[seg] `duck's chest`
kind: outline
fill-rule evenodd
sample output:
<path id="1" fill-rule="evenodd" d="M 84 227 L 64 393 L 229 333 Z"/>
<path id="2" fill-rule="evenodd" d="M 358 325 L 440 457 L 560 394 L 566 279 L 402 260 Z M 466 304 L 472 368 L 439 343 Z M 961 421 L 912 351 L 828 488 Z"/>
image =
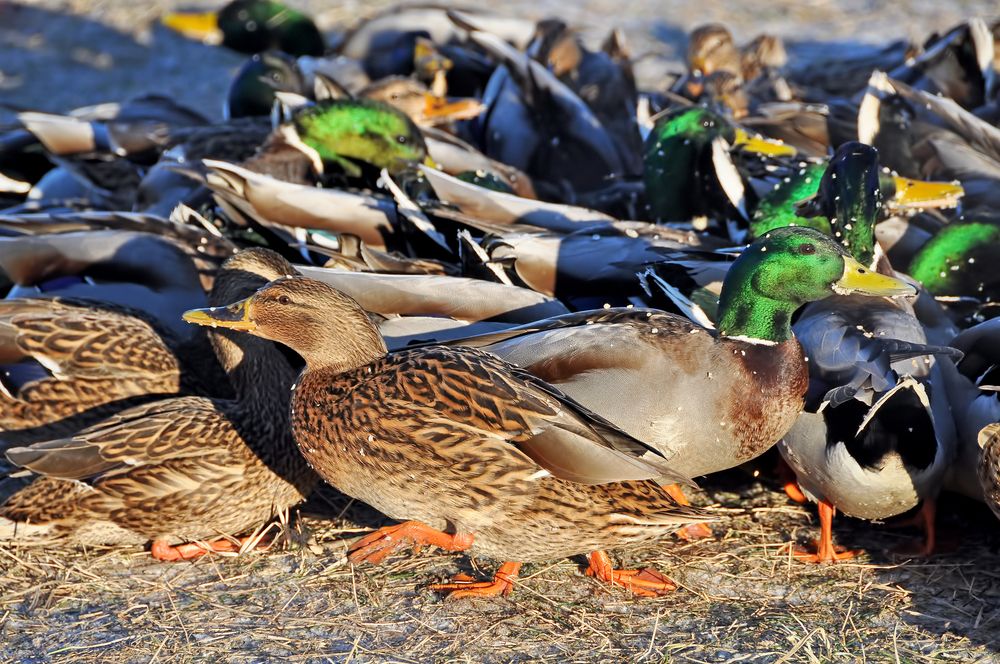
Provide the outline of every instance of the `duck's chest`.
<path id="1" fill-rule="evenodd" d="M 724 416 L 720 425 L 726 429 L 736 451 L 736 459 L 743 460 L 754 458 L 776 443 L 794 423 L 803 406 L 808 380 L 807 365 L 798 342 L 794 338 L 776 345 L 741 343 L 724 343 L 721 350 L 733 356 L 733 380 L 723 394 Z"/>
<path id="2" fill-rule="evenodd" d="M 425 471 L 426 459 L 418 458 L 411 446 L 400 444 L 396 428 L 405 414 L 386 412 L 386 401 L 393 401 L 388 395 L 379 395 L 357 385 L 301 379 L 293 390 L 291 409 L 291 425 L 296 444 L 309 465 L 326 481 L 343 493 L 366 503 L 393 518 L 422 520 L 430 523 L 435 521 L 434 511 L 426 504 L 428 492 L 419 486 L 429 475 Z M 376 402 L 383 407 L 377 409 L 372 407 Z"/>

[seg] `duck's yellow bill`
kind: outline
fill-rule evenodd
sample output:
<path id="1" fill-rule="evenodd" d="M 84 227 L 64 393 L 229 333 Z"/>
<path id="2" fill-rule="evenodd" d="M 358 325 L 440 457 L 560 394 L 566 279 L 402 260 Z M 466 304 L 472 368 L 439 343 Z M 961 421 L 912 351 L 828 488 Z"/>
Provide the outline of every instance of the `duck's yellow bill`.
<path id="1" fill-rule="evenodd" d="M 256 324 L 250 317 L 251 310 L 250 304 L 251 297 L 224 307 L 213 307 L 188 310 L 182 316 L 185 322 L 214 328 L 218 327 L 240 331 L 250 332 L 256 329 Z"/>
<path id="2" fill-rule="evenodd" d="M 218 12 L 177 12 L 165 14 L 160 20 L 163 25 L 191 39 L 195 39 L 208 44 L 216 45 L 222 43 L 223 35 L 218 23 Z"/>
<path id="3" fill-rule="evenodd" d="M 892 177 L 895 188 L 895 192 L 890 202 L 891 207 L 897 209 L 928 208 L 944 208 L 955 207 L 960 199 L 964 194 L 964 189 L 958 182 L 933 182 L 909 179 L 897 175 Z"/>
<path id="4" fill-rule="evenodd" d="M 793 156 L 798 153 L 795 148 L 780 141 L 766 138 L 758 135 L 752 135 L 744 129 L 737 127 L 735 131 L 736 135 L 734 146 L 750 152 L 774 157 L 787 156 Z"/>
<path id="5" fill-rule="evenodd" d="M 858 294 L 874 296 L 911 296 L 916 295 L 916 287 L 900 279 L 878 273 L 867 268 L 851 257 L 844 256 L 844 271 L 842 277 L 833 284 L 833 290 L 839 294 Z"/>
<path id="6" fill-rule="evenodd" d="M 459 99 L 451 101 L 430 93 L 425 93 L 423 115 L 424 119 L 464 120 L 476 117 L 482 113 L 485 106 L 476 99 Z"/>

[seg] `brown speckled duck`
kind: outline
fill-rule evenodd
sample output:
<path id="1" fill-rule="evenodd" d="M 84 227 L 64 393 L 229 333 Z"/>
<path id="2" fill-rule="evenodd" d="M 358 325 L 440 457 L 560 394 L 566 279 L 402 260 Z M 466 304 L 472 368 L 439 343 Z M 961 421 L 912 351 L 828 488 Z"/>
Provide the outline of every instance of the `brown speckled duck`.
<path id="1" fill-rule="evenodd" d="M 152 540 L 152 555 L 162 561 L 200 557 L 207 549 L 193 541 L 212 540 L 207 547 L 221 551 L 239 549 L 231 539 L 215 539 L 247 532 L 301 501 L 311 490 L 317 479 L 297 453 L 288 430 L 289 389 L 295 372 L 280 350 L 269 342 L 219 330 L 210 336 L 238 396 L 233 401 L 189 396 L 161 400 L 131 408 L 69 437 L 11 449 L 7 454 L 9 461 L 42 476 L 0 505 L 0 538 L 36 539 L 65 536 L 82 543 L 140 543 Z M 270 279 L 294 273 L 293 267 L 271 251 L 253 248 L 228 260 L 217 280 L 214 295 L 222 301 L 243 297 Z"/>
<path id="2" fill-rule="evenodd" d="M 324 283 L 301 277 L 276 280 L 247 299 L 223 309 L 194 310 L 185 316 L 191 322 L 245 331 L 287 344 L 305 359 L 307 367 L 294 386 L 291 426 L 300 449 L 313 468 L 335 487 L 404 523 L 374 532 L 353 545 L 349 559 L 377 563 L 396 550 L 412 544 L 432 544 L 448 550 L 470 552 L 506 561 L 491 582 L 462 581 L 436 587 L 460 596 L 507 594 L 522 563 L 589 553 L 588 573 L 642 595 L 657 595 L 674 589 L 674 583 L 654 570 L 614 570 L 604 549 L 665 535 L 682 523 L 707 519 L 703 512 L 679 505 L 649 478 L 665 475 L 679 481 L 656 453 L 532 375 L 480 350 L 428 347 L 389 354 L 377 329 L 357 302 Z"/>

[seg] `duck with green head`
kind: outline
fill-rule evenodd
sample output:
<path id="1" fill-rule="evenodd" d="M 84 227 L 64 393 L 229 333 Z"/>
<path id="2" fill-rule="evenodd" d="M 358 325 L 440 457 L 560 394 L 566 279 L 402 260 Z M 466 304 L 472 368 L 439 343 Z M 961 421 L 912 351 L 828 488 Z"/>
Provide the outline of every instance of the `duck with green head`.
<path id="1" fill-rule="evenodd" d="M 808 204 L 818 196 L 820 184 L 830 165 L 830 161 L 803 162 L 798 171 L 776 183 L 771 191 L 761 197 L 751 217 L 749 235 L 751 240 L 772 229 L 787 226 L 806 226 L 831 234 L 829 211 L 816 209 Z M 885 213 L 893 214 L 930 208 L 953 207 L 964 193 L 962 187 L 954 183 L 920 181 L 906 178 L 882 169 L 877 176 Z"/>
<path id="2" fill-rule="evenodd" d="M 934 389 L 937 356 L 955 356 L 951 348 L 927 345 L 927 335 L 908 304 L 892 301 L 842 295 L 806 306 L 793 327 L 810 361 L 806 409 L 778 445 L 783 457 L 795 473 L 797 484 L 787 487 L 795 500 L 810 498 L 820 504 L 821 535 L 815 552 L 798 550 L 799 559 L 821 563 L 854 556 L 856 552 L 837 550 L 832 542 L 832 518 L 837 509 L 858 518 L 881 519 L 899 514 L 936 495 L 954 450 L 954 434 L 943 393 Z M 833 234 L 855 259 L 873 272 L 894 273 L 876 245 L 873 230 L 882 208 L 877 150 L 855 142 L 842 145 L 833 158 L 819 185 L 818 206 L 832 226 Z M 924 518 L 929 529 L 925 552 L 933 548 L 932 502 Z"/>
<path id="3" fill-rule="evenodd" d="M 657 121 L 644 144 L 644 176 L 651 217 L 657 221 L 685 221 L 700 215 L 722 214 L 723 218 L 737 213 L 746 216 L 749 204 L 747 197 L 751 194 L 730 155 L 730 147 L 758 154 L 774 156 L 789 156 L 795 153 L 793 149 L 776 142 L 752 136 L 742 129 L 734 126 L 721 116 L 703 107 L 695 106 L 671 111 Z M 719 200 L 730 202 L 720 211 Z"/>
<path id="4" fill-rule="evenodd" d="M 385 103 L 367 100 L 330 100 L 297 109 L 290 122 L 280 125 L 275 134 L 286 144 L 309 156 L 317 173 L 323 173 L 327 164 L 334 164 L 350 177 L 360 177 L 363 171 L 357 162 L 363 162 L 380 169 L 387 169 L 391 175 L 426 160 L 427 150 L 420 130 L 406 114 Z"/>
<path id="5" fill-rule="evenodd" d="M 322 56 L 326 49 L 323 37 L 313 20 L 305 14 L 273 0 L 233 0 L 220 10 L 201 13 L 187 12 L 166 14 L 161 20 L 164 25 L 188 37 L 211 43 L 218 43 L 242 53 L 253 54 L 272 49 L 279 50 L 293 56 Z"/>
<path id="6" fill-rule="evenodd" d="M 355 301 L 319 282 L 298 278 L 278 280 L 250 297 L 225 308 L 193 310 L 184 315 L 189 322 L 243 331 L 284 343 L 303 356 L 307 365 L 294 390 L 292 409 L 293 432 L 304 456 L 332 485 L 405 523 L 375 532 L 352 547 L 352 560 L 378 562 L 394 551 L 414 543 L 427 543 L 507 561 L 492 581 L 438 586 L 459 596 L 509 593 L 522 563 L 588 553 L 588 573 L 643 595 L 662 594 L 674 585 L 659 573 L 612 569 L 604 548 L 660 537 L 684 522 L 705 519 L 704 515 L 676 503 L 649 478 L 673 482 L 692 474 L 677 468 L 682 457 L 708 458 L 716 468 L 731 466 L 771 446 L 798 414 L 806 384 L 806 364 L 789 326 L 792 313 L 804 303 L 842 291 L 882 295 L 912 294 L 909 284 L 864 269 L 831 240 L 810 229 L 778 229 L 751 246 L 733 266 L 723 294 L 723 319 L 718 335 L 669 314 L 636 311 L 600 312 L 633 317 L 585 358 L 577 376 L 617 402 L 586 403 L 516 367 L 476 349 L 429 346 L 390 353 L 371 320 Z M 657 449 L 624 432 L 594 410 L 604 410 L 641 429 L 651 418 L 635 409 L 643 393 L 656 393 L 659 402 L 657 425 L 669 434 L 673 449 Z M 607 390 L 613 379 L 620 389 Z M 625 389 L 622 379 L 635 381 Z"/>

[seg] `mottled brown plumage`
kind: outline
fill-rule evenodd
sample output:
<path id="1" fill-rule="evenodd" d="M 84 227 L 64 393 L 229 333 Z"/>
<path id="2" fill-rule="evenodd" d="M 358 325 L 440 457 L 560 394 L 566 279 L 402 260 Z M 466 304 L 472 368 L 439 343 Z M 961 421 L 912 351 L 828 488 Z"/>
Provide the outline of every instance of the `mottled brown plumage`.
<path id="1" fill-rule="evenodd" d="M 305 497 L 317 481 L 296 451 L 288 429 L 289 388 L 295 373 L 279 349 L 267 341 L 221 331 L 212 333 L 212 341 L 236 391 L 237 399 L 227 400 L 190 396 L 166 399 L 131 408 L 69 437 L 8 451 L 10 462 L 43 475 L 39 482 L 14 495 L 0 509 L 8 532 L 25 523 L 50 535 L 69 535 L 78 540 L 109 542 L 155 540 L 153 545 L 239 534 L 260 525 Z M 229 260 L 216 282 L 216 296 L 231 299 L 248 294 L 267 280 L 294 272 L 290 265 L 268 250 L 247 250 Z"/>
<path id="2" fill-rule="evenodd" d="M 0 362 L 7 366 L 8 375 L 0 378 L 0 432 L 35 430 L 34 435 L 69 433 L 104 418 L 139 400 L 180 393 L 226 393 L 225 386 L 213 387 L 223 375 L 205 338 L 201 335 L 182 341 L 142 312 L 126 307 L 72 299 L 14 299 L 0 302 Z M 26 379 L 14 381 L 19 369 Z"/>
<path id="3" fill-rule="evenodd" d="M 981 455 L 978 468 L 978 474 L 985 501 L 994 513 L 1000 518 L 1000 424 L 990 424 L 980 432 L 979 441 L 981 449 Z"/>
<path id="4" fill-rule="evenodd" d="M 322 283 L 298 277 L 276 281 L 244 302 L 223 312 L 204 310 L 188 318 L 206 324 L 229 325 L 289 344 L 308 364 L 293 390 L 292 427 L 300 450 L 316 471 L 337 488 L 395 518 L 419 522 L 454 535 L 454 549 L 466 548 L 491 558 L 522 561 L 556 558 L 663 536 L 682 523 L 706 519 L 698 510 L 680 506 L 649 478 L 667 476 L 678 479 L 652 450 L 533 376 L 489 354 L 474 349 L 430 347 L 387 354 L 383 340 L 356 301 Z M 380 559 L 385 553 L 369 556 L 365 548 L 355 551 L 355 560 Z"/>

